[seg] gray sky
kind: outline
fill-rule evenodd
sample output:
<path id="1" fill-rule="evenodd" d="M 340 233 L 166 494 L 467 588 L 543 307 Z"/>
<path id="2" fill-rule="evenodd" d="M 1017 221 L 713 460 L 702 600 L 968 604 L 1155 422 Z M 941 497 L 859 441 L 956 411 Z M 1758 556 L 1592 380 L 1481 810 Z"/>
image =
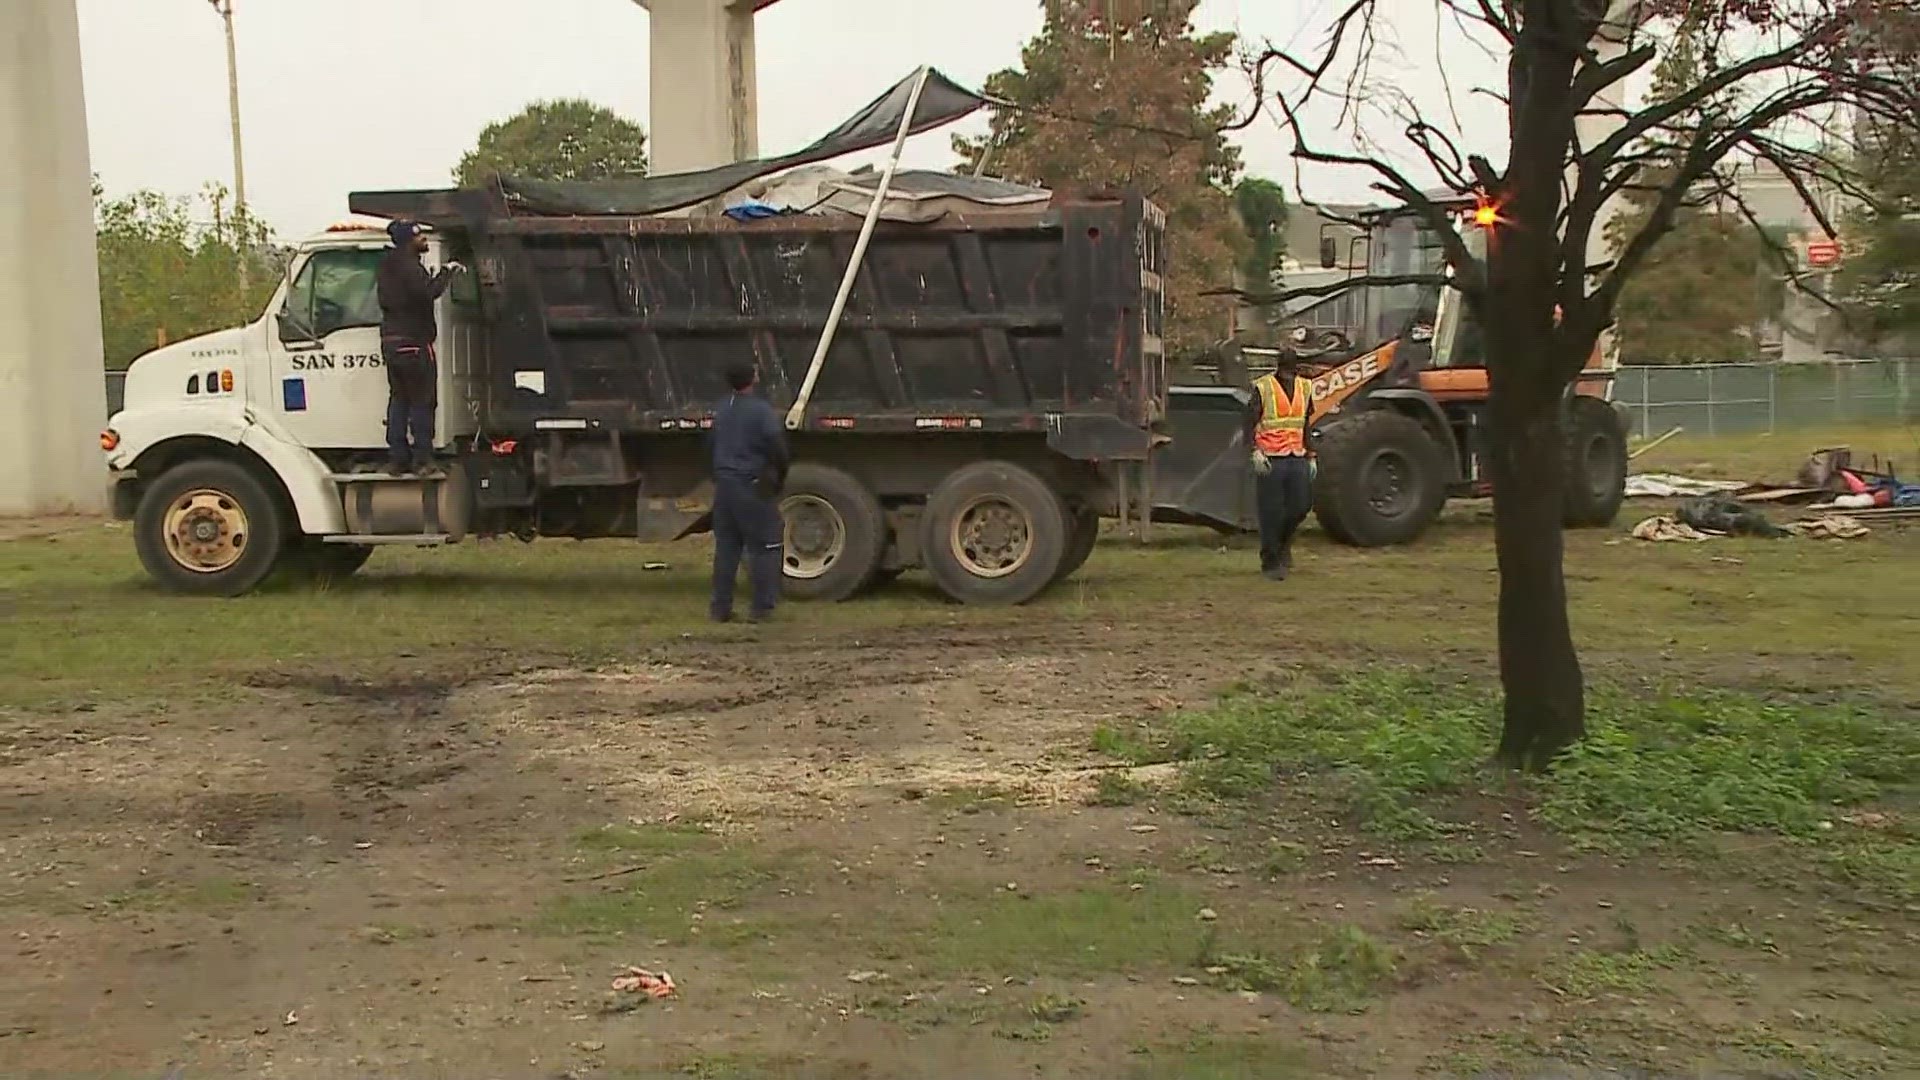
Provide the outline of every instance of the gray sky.
<path id="1" fill-rule="evenodd" d="M 648 122 L 648 16 L 630 0 L 235 0 L 250 201 L 283 238 L 295 238 L 344 216 L 346 194 L 355 189 L 445 186 L 452 167 L 483 126 L 538 98 L 584 97 Z M 975 88 L 994 70 L 1011 65 L 1041 21 L 1038 0 L 970 0 L 957 6 L 925 0 L 783 0 L 758 16 L 760 152 L 781 152 L 810 142 L 924 61 Z M 78 0 L 93 164 L 110 193 L 146 187 L 186 195 L 210 181 L 232 182 L 221 20 L 205 0 Z M 1205 0 L 1196 19 L 1202 29 L 1236 29 L 1248 40 L 1310 45 L 1324 25 L 1330 0 Z M 1400 87 L 1433 108 L 1443 97 L 1431 9 L 1403 0 L 1415 13 L 1398 20 L 1402 54 L 1388 71 Z M 1497 130 L 1498 114 L 1466 91 L 1499 71 L 1478 49 L 1457 40 L 1445 43 L 1446 69 L 1469 131 Z M 1290 142 L 1264 118 L 1239 136 L 1250 170 L 1291 184 Z M 1365 180 L 1352 172 L 1324 171 L 1308 176 L 1309 194 L 1328 199 L 1365 196 Z M 938 168 L 952 162 L 945 133 L 929 133 L 909 144 L 910 164 Z M 1245 101 L 1245 79 L 1229 74 L 1217 88 L 1223 100 Z M 1340 139 L 1330 112 L 1317 118 L 1328 139 Z M 1397 125 L 1376 118 L 1371 130 L 1389 136 Z"/>

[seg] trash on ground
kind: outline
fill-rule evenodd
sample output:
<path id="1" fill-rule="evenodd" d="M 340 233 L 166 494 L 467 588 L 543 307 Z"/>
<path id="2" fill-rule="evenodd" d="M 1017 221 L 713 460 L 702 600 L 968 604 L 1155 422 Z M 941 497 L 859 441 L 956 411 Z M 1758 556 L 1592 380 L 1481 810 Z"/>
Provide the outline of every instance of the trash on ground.
<path id="1" fill-rule="evenodd" d="M 657 973 L 640 968 L 630 966 L 625 973 L 612 980 L 612 989 L 616 991 L 642 993 L 651 998 L 662 999 L 673 996 L 678 991 L 670 974 L 664 971 Z"/>
<path id="2" fill-rule="evenodd" d="M 1684 500 L 1674 514 L 1678 521 L 1702 532 L 1772 538 L 1785 535 L 1785 531 L 1771 522 L 1761 510 L 1724 497 L 1704 496 Z"/>
<path id="3" fill-rule="evenodd" d="M 1842 515 L 1823 515 L 1818 517 L 1793 522 L 1786 526 L 1787 531 L 1798 537 L 1813 539 L 1852 539 L 1870 534 L 1870 529 L 1850 516 Z"/>
<path id="4" fill-rule="evenodd" d="M 870 970 L 862 970 L 849 973 L 846 977 L 848 982 L 859 984 L 885 980 L 887 976 L 882 972 Z"/>
<path id="5" fill-rule="evenodd" d="M 1920 508 L 1920 484 L 1903 481 L 1898 477 L 1893 461 L 1882 462 L 1875 454 L 1866 467 L 1855 465 L 1851 450 L 1845 446 L 1816 450 L 1803 467 L 1799 478 L 1801 483 L 1818 487 L 1833 497 L 1829 502 L 1815 506 L 1814 509 L 1874 510 Z"/>

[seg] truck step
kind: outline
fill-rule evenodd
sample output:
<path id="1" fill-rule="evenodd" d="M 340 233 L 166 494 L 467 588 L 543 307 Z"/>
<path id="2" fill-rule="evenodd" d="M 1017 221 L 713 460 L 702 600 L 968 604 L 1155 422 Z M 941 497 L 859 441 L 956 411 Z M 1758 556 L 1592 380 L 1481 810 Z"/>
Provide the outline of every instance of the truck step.
<path id="1" fill-rule="evenodd" d="M 404 546 L 427 547 L 444 545 L 452 542 L 446 533 L 432 534 L 329 535 L 323 538 L 324 543 L 337 544 L 351 544 L 375 546 Z"/>
<path id="2" fill-rule="evenodd" d="M 352 473 L 328 473 L 328 479 L 341 483 L 417 482 L 426 479 L 416 474 L 396 474 L 388 472 L 354 472 Z M 445 475 L 429 479 L 442 480 L 446 479 Z"/>

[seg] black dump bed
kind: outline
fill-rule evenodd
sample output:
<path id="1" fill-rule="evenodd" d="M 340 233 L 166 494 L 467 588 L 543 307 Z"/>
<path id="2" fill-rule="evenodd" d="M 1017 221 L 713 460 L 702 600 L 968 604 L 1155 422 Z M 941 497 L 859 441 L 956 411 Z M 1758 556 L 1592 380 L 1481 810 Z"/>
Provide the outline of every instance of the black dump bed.
<path id="1" fill-rule="evenodd" d="M 504 434 L 585 422 L 597 430 L 644 433 L 697 428 L 723 390 L 721 372 L 731 360 L 755 359 L 770 397 L 784 414 L 803 381 L 862 222 L 846 215 L 789 215 L 742 222 L 723 217 L 534 216 L 513 212 L 499 195 L 481 191 L 356 193 L 350 204 L 357 213 L 422 220 L 449 234 L 457 252 L 469 246 L 479 288 L 465 299 L 485 328 L 482 407 L 487 430 Z M 1145 457 L 1150 427 L 1164 415 L 1166 387 L 1161 335 L 1165 216 L 1138 197 L 1054 203 L 1049 208 L 952 213 L 931 224 L 879 223 L 805 416 L 804 430 L 823 433 L 972 431 L 1043 433 L 1062 454 L 1089 459 Z"/>

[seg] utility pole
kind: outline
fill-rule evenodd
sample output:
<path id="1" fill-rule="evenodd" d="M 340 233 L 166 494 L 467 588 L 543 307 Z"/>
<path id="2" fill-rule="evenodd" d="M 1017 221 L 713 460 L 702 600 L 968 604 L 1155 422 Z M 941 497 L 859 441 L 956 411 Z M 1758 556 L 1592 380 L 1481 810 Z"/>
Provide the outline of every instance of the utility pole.
<path id="1" fill-rule="evenodd" d="M 236 48 L 233 17 L 233 0 L 207 0 L 221 16 L 224 24 L 229 96 L 235 203 L 237 209 L 243 209 L 247 206 Z"/>
<path id="2" fill-rule="evenodd" d="M 247 208 L 236 46 L 233 17 L 233 0 L 207 0 L 223 20 L 225 37 L 234 182 L 234 214 L 237 225 L 243 227 L 247 220 Z M 235 250 L 239 255 L 238 276 L 242 291 L 249 289 L 249 252 L 238 226 L 234 235 Z"/>

